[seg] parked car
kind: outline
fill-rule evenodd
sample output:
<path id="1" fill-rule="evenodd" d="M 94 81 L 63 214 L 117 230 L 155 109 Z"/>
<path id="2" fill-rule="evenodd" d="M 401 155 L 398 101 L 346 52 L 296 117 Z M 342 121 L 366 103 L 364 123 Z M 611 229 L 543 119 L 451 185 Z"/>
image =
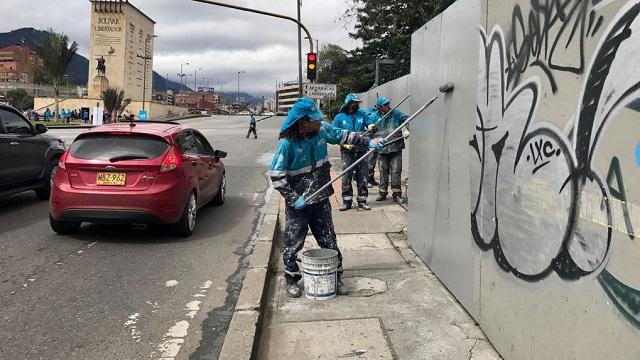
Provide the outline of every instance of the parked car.
<path id="1" fill-rule="evenodd" d="M 10 106 L 0 104 L 0 198 L 26 191 L 34 190 L 39 199 L 45 200 L 49 199 L 52 175 L 55 171 L 58 161 L 65 149 L 64 141 L 50 134 L 45 134 L 48 130 L 46 126 L 41 124 L 34 125 L 24 117 L 22 113 Z"/>
<path id="2" fill-rule="evenodd" d="M 141 224 L 164 223 L 171 224 L 175 235 L 190 236 L 195 229 L 198 209 L 210 202 L 221 206 L 225 200 L 226 185 L 225 168 L 221 159 L 226 157 L 226 152 L 214 149 L 204 136 L 195 129 L 181 126 L 176 123 L 143 121 L 139 122 L 112 124 L 96 127 L 79 135 L 61 159 L 53 182 L 50 205 L 50 226 L 58 234 L 70 234 L 78 231 L 82 222 L 103 223 L 124 223 Z"/>

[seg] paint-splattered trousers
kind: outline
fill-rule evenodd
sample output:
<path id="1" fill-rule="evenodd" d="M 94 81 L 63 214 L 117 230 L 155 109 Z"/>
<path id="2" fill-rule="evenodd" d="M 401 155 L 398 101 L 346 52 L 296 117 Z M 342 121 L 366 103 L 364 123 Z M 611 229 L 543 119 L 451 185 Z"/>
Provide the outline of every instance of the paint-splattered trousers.
<path id="1" fill-rule="evenodd" d="M 368 171 L 367 180 L 369 183 L 373 183 L 375 171 L 376 164 L 378 161 L 378 152 L 377 151 L 371 153 L 367 162 Z"/>
<path id="2" fill-rule="evenodd" d="M 394 197 L 401 196 L 402 191 L 401 186 L 402 162 L 402 151 L 387 153 L 380 153 L 378 159 L 378 163 L 380 174 L 380 178 L 379 193 L 382 195 L 388 195 L 389 177 L 391 178 L 391 190 Z"/>
<path id="3" fill-rule="evenodd" d="M 338 277 L 342 276 L 342 255 L 337 245 L 336 236 L 332 219 L 330 200 L 326 199 L 321 202 L 309 205 L 299 211 L 288 205 L 285 210 L 286 216 L 283 249 L 284 275 L 286 279 L 289 283 L 299 281 L 302 276 L 300 269 L 296 261 L 298 252 L 303 248 L 308 229 L 310 229 L 318 245 L 322 248 L 332 249 L 338 251 Z"/>
<path id="4" fill-rule="evenodd" d="M 352 169 L 343 175 L 342 180 L 342 196 L 344 204 L 352 204 L 353 200 L 353 196 L 352 181 L 355 180 L 357 187 L 357 202 L 366 202 L 368 197 L 368 190 L 366 180 L 367 165 L 366 160 L 361 162 L 353 169 Z M 342 171 L 346 169 L 367 152 L 360 150 L 349 150 L 341 149 Z"/>

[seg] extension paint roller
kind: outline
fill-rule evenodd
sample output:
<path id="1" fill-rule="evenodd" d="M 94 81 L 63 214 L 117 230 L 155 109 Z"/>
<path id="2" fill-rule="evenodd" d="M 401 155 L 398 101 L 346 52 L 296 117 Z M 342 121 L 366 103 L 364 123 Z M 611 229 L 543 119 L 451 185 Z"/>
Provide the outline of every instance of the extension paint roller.
<path id="1" fill-rule="evenodd" d="M 305 204 L 311 199 L 319 194 L 335 182 L 346 173 L 352 169 L 374 152 L 376 150 L 369 150 L 368 152 L 357 160 L 350 166 L 337 175 L 334 179 L 329 182 L 312 194 L 304 198 Z M 436 95 L 431 99 L 423 105 L 415 112 L 403 123 L 386 137 L 383 139 L 387 141 L 394 135 L 399 131 L 400 131 L 420 114 L 434 102 L 438 99 L 439 95 Z M 439 91 L 445 94 L 454 91 L 454 83 L 450 82 L 439 87 Z"/>
<path id="2" fill-rule="evenodd" d="M 395 106 L 373 125 L 376 126 L 386 119 L 387 117 L 391 115 L 396 108 L 397 108 L 403 103 L 410 97 L 410 94 L 408 94 Z M 371 131 L 367 130 L 362 134 L 365 135 L 365 136 L 370 133 L 370 132 Z"/>

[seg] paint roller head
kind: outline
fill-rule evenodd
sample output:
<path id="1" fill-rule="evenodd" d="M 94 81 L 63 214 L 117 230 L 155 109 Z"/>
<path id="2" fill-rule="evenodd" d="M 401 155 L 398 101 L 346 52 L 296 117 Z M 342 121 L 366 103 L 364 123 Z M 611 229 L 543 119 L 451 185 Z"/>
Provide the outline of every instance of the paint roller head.
<path id="1" fill-rule="evenodd" d="M 453 82 L 449 82 L 439 87 L 439 91 L 442 93 L 448 93 L 452 91 L 453 91 L 454 87 L 455 86 Z"/>

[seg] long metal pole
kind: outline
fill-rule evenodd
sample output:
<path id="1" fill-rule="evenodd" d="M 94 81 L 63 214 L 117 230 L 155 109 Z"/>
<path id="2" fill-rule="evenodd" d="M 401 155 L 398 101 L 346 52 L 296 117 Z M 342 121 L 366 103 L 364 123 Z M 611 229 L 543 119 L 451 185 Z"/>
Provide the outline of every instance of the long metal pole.
<path id="1" fill-rule="evenodd" d="M 237 10 L 255 13 L 268 16 L 275 17 L 288 20 L 297 23 L 305 32 L 309 38 L 309 42 L 310 52 L 313 52 L 314 47 L 312 39 L 310 33 L 304 24 L 291 17 L 283 15 L 260 10 L 248 8 L 230 4 L 223 3 L 218 1 L 206 0 L 191 0 L 193 1 L 213 5 L 230 8 Z"/>
<path id="2" fill-rule="evenodd" d="M 298 29 L 297 33 L 298 37 L 298 63 L 299 67 L 298 71 L 299 79 L 298 84 L 299 82 L 299 96 L 302 97 L 302 82 L 303 84 L 302 75 L 302 61 L 301 38 L 301 30 L 300 26 L 301 10 L 301 0 L 297 0 L 297 15 Z M 311 44 L 313 44 L 312 40 L 310 38 Z"/>
<path id="3" fill-rule="evenodd" d="M 238 105 L 238 112 L 240 108 L 239 99 L 239 84 L 240 72 L 238 72 L 237 75 L 237 93 L 236 102 Z"/>
<path id="4" fill-rule="evenodd" d="M 346 173 L 351 170 L 365 159 L 372 153 L 377 150 L 369 150 L 368 152 L 357 160 L 350 166 L 337 175 L 335 178 L 323 186 L 311 195 L 304 198 L 306 204 L 310 199 L 311 199 L 319 194 L 339 179 Z M 438 97 L 438 95 L 436 95 L 421 107 L 403 123 L 386 137 L 385 136 L 384 140 L 388 140 L 399 131 L 412 121 L 417 116 L 434 102 Z"/>
<path id="5" fill-rule="evenodd" d="M 410 97 L 410 93 L 406 96 L 395 106 L 373 125 L 376 126 L 382 122 L 384 120 L 391 114 L 392 114 L 395 109 L 397 108 L 405 101 Z M 366 135 L 370 133 L 370 132 L 371 131 L 367 130 L 362 134 L 365 135 Z"/>

